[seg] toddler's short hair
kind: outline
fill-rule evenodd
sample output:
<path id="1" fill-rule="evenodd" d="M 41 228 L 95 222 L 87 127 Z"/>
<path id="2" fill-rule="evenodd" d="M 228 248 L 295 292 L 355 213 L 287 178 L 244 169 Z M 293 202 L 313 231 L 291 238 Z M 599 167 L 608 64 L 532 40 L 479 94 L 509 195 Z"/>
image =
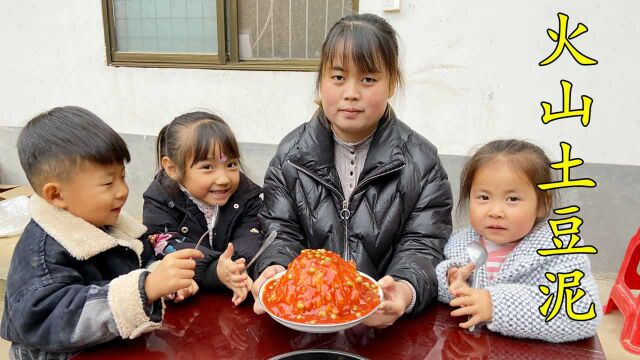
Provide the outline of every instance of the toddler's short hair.
<path id="1" fill-rule="evenodd" d="M 29 182 L 36 193 L 40 195 L 43 186 L 49 181 L 68 181 L 74 172 L 83 162 L 88 161 L 103 165 L 130 162 L 130 156 L 126 143 L 116 132 L 97 116 L 89 111 L 80 107 L 68 106 L 55 108 L 45 112 L 31 119 L 22 130 L 19 136 L 17 145 L 20 162 Z"/>
<path id="2" fill-rule="evenodd" d="M 537 185 L 544 183 L 550 183 L 554 180 L 549 159 L 542 148 L 530 142 L 517 139 L 502 139 L 489 142 L 478 149 L 467 161 L 462 170 L 460 182 L 460 189 L 458 205 L 458 215 L 468 209 L 473 181 L 476 173 L 484 166 L 499 157 L 505 157 L 511 166 L 529 182 L 534 189 L 537 199 L 538 212 L 535 225 L 549 216 L 554 203 L 557 203 L 554 192 L 541 190 Z"/>

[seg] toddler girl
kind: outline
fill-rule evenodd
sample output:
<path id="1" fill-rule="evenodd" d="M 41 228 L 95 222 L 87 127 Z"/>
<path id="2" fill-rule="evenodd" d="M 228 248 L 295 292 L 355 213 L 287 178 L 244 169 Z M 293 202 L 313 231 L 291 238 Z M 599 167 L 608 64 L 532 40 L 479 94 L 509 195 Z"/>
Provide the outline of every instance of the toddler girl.
<path id="1" fill-rule="evenodd" d="M 445 247 L 445 260 L 436 267 L 440 300 L 458 308 L 452 312 L 452 316 L 470 316 L 460 326 L 466 329 L 480 323 L 487 323 L 488 329 L 508 336 L 539 339 L 554 342 L 571 341 L 595 335 L 601 314 L 598 290 L 591 273 L 589 260 L 585 254 L 572 254 L 541 256 L 536 251 L 543 249 L 555 249 L 552 232 L 546 220 L 552 207 L 552 193 L 538 189 L 537 184 L 552 182 L 550 161 L 540 148 L 528 142 L 516 140 L 497 140 L 484 145 L 467 162 L 462 172 L 459 208 L 469 206 L 471 226 L 453 234 Z M 489 253 L 486 265 L 474 270 L 479 272 L 479 288 L 469 288 L 469 278 L 475 267 L 467 255 L 467 246 L 473 242 L 480 242 Z M 570 274 L 564 291 L 559 283 L 562 274 Z M 559 236 L 566 249 L 569 236 Z M 546 296 L 540 289 L 543 285 L 551 291 Z"/>

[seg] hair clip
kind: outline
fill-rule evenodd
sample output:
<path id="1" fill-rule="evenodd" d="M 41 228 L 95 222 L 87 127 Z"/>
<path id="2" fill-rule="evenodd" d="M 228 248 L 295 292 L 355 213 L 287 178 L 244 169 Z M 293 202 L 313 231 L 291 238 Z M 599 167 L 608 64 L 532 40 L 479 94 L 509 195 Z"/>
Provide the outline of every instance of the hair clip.
<path id="1" fill-rule="evenodd" d="M 226 154 L 222 153 L 220 153 L 218 161 L 222 163 L 226 162 L 228 158 L 227 158 Z"/>

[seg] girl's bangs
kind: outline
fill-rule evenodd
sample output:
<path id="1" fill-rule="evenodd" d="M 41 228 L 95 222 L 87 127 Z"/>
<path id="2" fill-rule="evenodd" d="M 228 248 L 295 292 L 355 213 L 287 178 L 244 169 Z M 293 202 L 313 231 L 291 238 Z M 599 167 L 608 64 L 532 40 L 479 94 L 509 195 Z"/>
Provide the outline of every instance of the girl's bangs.
<path id="1" fill-rule="evenodd" d="M 191 138 L 192 144 L 185 144 L 187 148 L 193 149 L 192 156 L 187 157 L 192 159 L 189 166 L 192 166 L 198 162 L 213 158 L 216 153 L 225 155 L 230 159 L 237 159 L 240 157 L 238 147 L 234 137 L 231 133 L 209 121 L 194 126 Z"/>

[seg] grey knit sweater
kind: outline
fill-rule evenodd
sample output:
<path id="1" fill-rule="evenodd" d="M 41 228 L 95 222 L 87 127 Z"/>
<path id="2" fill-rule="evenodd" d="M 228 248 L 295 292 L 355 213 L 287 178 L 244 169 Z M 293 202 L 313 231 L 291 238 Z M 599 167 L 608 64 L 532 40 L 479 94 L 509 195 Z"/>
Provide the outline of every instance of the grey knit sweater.
<path id="1" fill-rule="evenodd" d="M 588 257 L 583 254 L 541 256 L 537 254 L 536 250 L 554 248 L 552 240 L 553 234 L 547 223 L 543 222 L 537 226 L 525 237 L 505 260 L 494 281 L 488 283 L 485 265 L 480 268 L 479 278 L 480 286 L 490 292 L 493 304 L 493 319 L 487 326 L 489 330 L 513 337 L 539 339 L 552 342 L 567 342 L 594 336 L 602 316 L 601 306 L 597 287 L 592 274 Z M 539 308 L 545 301 L 549 295 L 545 295 L 539 290 L 538 285 L 546 285 L 552 294 L 556 294 L 558 284 L 550 282 L 545 276 L 546 271 L 554 274 L 571 272 L 578 269 L 584 273 L 579 288 L 585 291 L 585 295 L 573 304 L 574 313 L 586 313 L 591 303 L 595 304 L 596 318 L 586 321 L 578 321 L 570 319 L 566 312 L 566 296 L 559 313 L 550 322 L 545 322 L 545 317 L 540 314 Z M 440 263 L 436 269 L 438 280 L 438 297 L 441 302 L 448 303 L 453 299 L 448 290 L 447 272 L 450 267 L 459 267 L 470 262 L 466 249 L 469 243 L 480 240 L 478 234 L 470 226 L 451 235 L 444 250 L 446 260 Z M 566 247 L 568 238 L 563 240 Z M 572 288 L 574 292 L 578 289 Z"/>

